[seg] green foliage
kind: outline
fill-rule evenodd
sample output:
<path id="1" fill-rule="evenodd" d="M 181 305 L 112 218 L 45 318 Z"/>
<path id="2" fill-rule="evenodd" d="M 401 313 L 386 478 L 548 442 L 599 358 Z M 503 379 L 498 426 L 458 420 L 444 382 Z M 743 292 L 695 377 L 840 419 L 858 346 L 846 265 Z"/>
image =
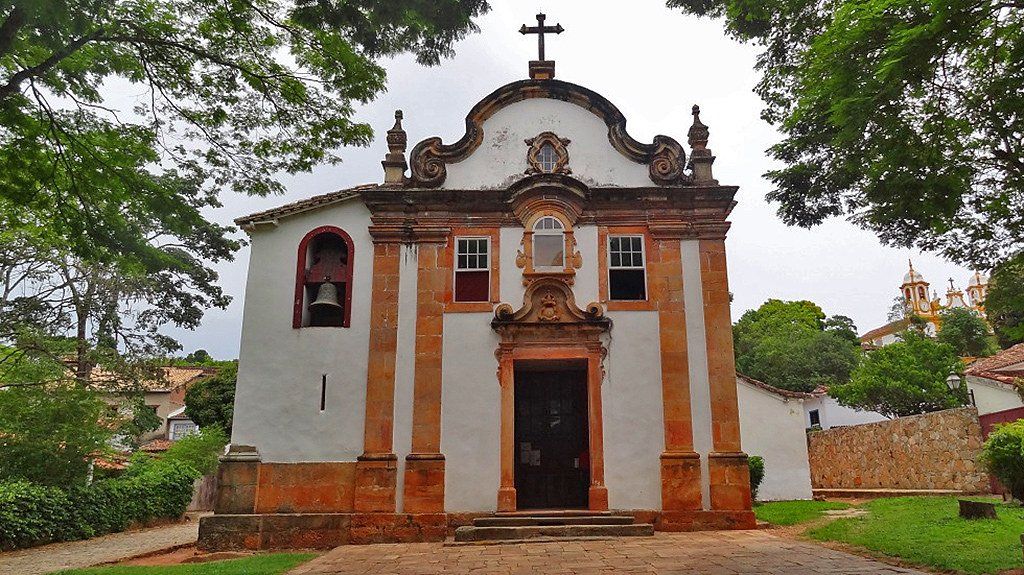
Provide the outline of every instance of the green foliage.
<path id="1" fill-rule="evenodd" d="M 220 369 L 215 376 L 198 381 L 188 389 L 185 396 L 186 414 L 190 419 L 202 428 L 218 426 L 229 433 L 232 427 L 234 398 L 237 379 L 237 362 Z"/>
<path id="2" fill-rule="evenodd" d="M 1024 501 L 1024 420 L 1019 420 L 1015 422 L 997 425 L 984 444 L 980 459 L 986 469 L 1002 483 L 1018 501 Z"/>
<path id="3" fill-rule="evenodd" d="M 996 504 L 997 520 L 970 520 L 958 518 L 957 497 L 906 497 L 876 499 L 861 506 L 869 512 L 865 516 L 837 519 L 807 532 L 812 538 L 825 541 L 835 541 L 857 546 L 898 559 L 905 563 L 930 567 L 942 572 L 953 572 L 974 575 L 1000 573 L 1020 567 L 1021 555 L 1020 535 L 1024 532 L 1024 509 L 1018 506 Z"/>
<path id="4" fill-rule="evenodd" d="M 767 301 L 759 309 L 746 311 L 733 327 L 737 369 L 744 374 L 777 387 L 799 391 L 810 391 L 820 385 L 830 386 L 847 381 L 861 354 L 854 323 L 845 316 L 826 317 L 818 306 L 809 301 L 796 301 L 790 302 L 772 299 Z"/>
<path id="5" fill-rule="evenodd" d="M 759 456 L 749 456 L 748 462 L 750 481 L 751 497 L 753 501 L 757 500 L 758 489 L 763 481 L 765 474 L 765 467 L 763 458 Z"/>
<path id="6" fill-rule="evenodd" d="M 115 479 L 110 479 L 68 489 L 42 486 L 23 481 L 0 483 L 0 549 L 32 546 L 49 542 L 79 539 L 121 531 L 136 523 L 144 523 L 156 519 L 181 517 L 192 497 L 194 480 L 199 476 L 195 470 L 181 462 L 161 462 Z"/>
<path id="7" fill-rule="evenodd" d="M 784 166 L 767 174 L 774 186 L 767 198 L 779 204 L 779 214 L 787 224 L 809 227 L 843 214 L 890 245 L 938 250 L 953 260 L 985 269 L 1024 245 L 1024 166 L 1018 145 L 1024 129 L 1024 4 L 991 0 L 839 0 L 821 3 L 807 0 L 668 0 L 668 5 L 699 16 L 722 17 L 731 35 L 762 47 L 756 65 L 763 75 L 755 90 L 766 104 L 762 117 L 778 127 L 785 137 L 769 153 Z"/>
<path id="8" fill-rule="evenodd" d="M 350 0 L 330 3 L 317 0 L 218 2 L 203 0 L 37 0 L 0 2 L 0 198 L 0 228 L 45 230 L 46 235 L 89 262 L 118 262 L 122 268 L 164 273 L 190 269 L 203 274 L 214 274 L 203 262 L 229 258 L 240 243 L 227 237 L 230 229 L 205 220 L 204 211 L 219 204 L 216 193 L 223 188 L 258 196 L 283 190 L 275 174 L 309 171 L 318 164 L 340 161 L 337 151 L 344 146 L 369 144 L 372 129 L 354 119 L 356 105 L 368 102 L 385 89 L 385 72 L 376 60 L 410 51 L 425 65 L 451 54 L 453 43 L 475 29 L 472 19 L 489 9 L 485 0 Z M 122 106 L 104 96 L 114 92 L 141 96 Z"/>
<path id="9" fill-rule="evenodd" d="M 191 467 L 203 475 L 209 475 L 217 469 L 219 456 L 229 441 L 228 435 L 216 425 L 202 428 L 199 433 L 191 434 L 174 442 L 163 455 L 161 459 L 165 462 L 179 462 Z"/>
<path id="10" fill-rule="evenodd" d="M 766 502 L 754 506 L 754 512 L 758 520 L 765 521 L 773 525 L 786 526 L 805 522 L 821 517 L 825 511 L 847 509 L 851 506 L 846 503 L 809 500 L 796 500 L 792 501 Z"/>
<path id="11" fill-rule="evenodd" d="M 988 325 L 976 311 L 964 308 L 952 308 L 940 311 L 941 326 L 936 339 L 940 342 L 950 345 L 959 356 L 966 357 L 980 357 L 992 355 L 999 350 L 994 337 L 990 334 Z"/>
<path id="12" fill-rule="evenodd" d="M 85 483 L 90 456 L 104 452 L 114 432 L 107 424 L 108 407 L 95 392 L 76 385 L 53 384 L 33 386 L 20 386 L 0 391 L 0 481 L 20 479 L 44 485 L 67 486 Z"/>
<path id="13" fill-rule="evenodd" d="M 840 404 L 857 409 L 876 411 L 890 417 L 911 415 L 960 406 L 966 404 L 966 392 L 962 389 L 955 394 L 949 390 L 945 382 L 950 373 L 959 373 L 963 370 L 960 360 L 951 346 L 937 342 L 913 330 L 908 330 L 900 335 L 900 340 L 869 353 L 852 374 L 849 383 L 829 387 L 829 394 L 838 400 Z"/>
<path id="14" fill-rule="evenodd" d="M 190 364 L 196 364 L 201 365 L 214 360 L 205 349 L 198 349 L 185 356 L 184 361 Z"/>
<path id="15" fill-rule="evenodd" d="M 1024 250 L 995 267 L 990 278 L 988 290 L 984 303 L 987 317 L 993 328 L 1001 346 L 1007 348 L 1019 343 L 1024 343 Z"/>
<path id="16" fill-rule="evenodd" d="M 305 562 L 312 559 L 317 555 L 306 553 L 279 553 L 277 554 L 261 554 L 239 559 L 201 563 L 164 566 L 114 566 L 60 571 L 51 575 L 280 575 Z"/>

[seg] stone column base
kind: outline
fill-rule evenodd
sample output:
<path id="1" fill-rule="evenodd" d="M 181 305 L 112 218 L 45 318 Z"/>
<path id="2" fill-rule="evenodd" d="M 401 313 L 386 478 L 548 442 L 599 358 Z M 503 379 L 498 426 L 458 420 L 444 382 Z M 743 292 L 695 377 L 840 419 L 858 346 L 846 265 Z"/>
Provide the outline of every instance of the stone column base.
<path id="1" fill-rule="evenodd" d="M 716 510 L 735 510 L 748 511 L 752 509 L 748 460 L 747 454 L 740 452 L 714 452 L 709 454 L 709 464 L 711 509 Z"/>
<path id="2" fill-rule="evenodd" d="M 497 512 L 507 512 L 516 511 L 517 507 L 517 502 L 516 489 L 513 487 L 500 487 L 498 492 L 497 505 Z"/>
<path id="3" fill-rule="evenodd" d="M 248 446 L 231 445 L 227 453 L 220 457 L 220 462 L 218 470 L 218 483 L 214 509 L 215 513 L 252 513 L 255 509 L 260 461 L 258 453 L 254 447 Z"/>
<path id="4" fill-rule="evenodd" d="M 654 521 L 655 531 L 676 532 L 711 530 L 729 530 L 756 529 L 756 519 L 752 511 L 717 511 L 692 510 L 690 511 L 662 511 Z"/>
<path id="5" fill-rule="evenodd" d="M 698 453 L 687 451 L 665 452 L 661 454 L 662 509 L 666 511 L 687 510 L 700 510 L 702 506 L 700 457 Z"/>
<path id="6" fill-rule="evenodd" d="M 384 454 L 366 454 L 359 456 L 356 467 L 354 494 L 354 508 L 356 512 L 371 513 L 375 512 L 394 513 L 396 509 L 397 471 L 397 456 L 391 452 Z"/>
<path id="7" fill-rule="evenodd" d="M 407 513 L 443 513 L 444 509 L 445 483 L 445 462 L 443 454 L 414 454 L 407 455 L 404 472 L 403 511 Z"/>
<path id="8" fill-rule="evenodd" d="M 589 487 L 588 494 L 588 509 L 592 511 L 606 511 L 609 509 L 608 504 L 608 491 L 606 486 L 595 486 L 593 485 Z"/>

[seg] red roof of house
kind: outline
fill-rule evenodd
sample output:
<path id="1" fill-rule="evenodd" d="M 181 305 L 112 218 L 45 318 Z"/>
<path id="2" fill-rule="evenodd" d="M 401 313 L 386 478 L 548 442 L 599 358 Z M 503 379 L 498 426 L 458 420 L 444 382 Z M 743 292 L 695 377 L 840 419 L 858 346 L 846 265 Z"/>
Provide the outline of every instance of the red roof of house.
<path id="1" fill-rule="evenodd" d="M 906 328 L 909 326 L 910 322 L 908 319 L 904 318 L 886 324 L 878 328 L 869 331 L 858 338 L 863 342 L 869 342 L 883 336 L 902 332 Z"/>
<path id="2" fill-rule="evenodd" d="M 967 369 L 967 373 L 975 375 L 981 372 L 1001 371 L 1005 374 L 1017 375 L 1019 371 L 1019 377 L 1024 377 L 1024 368 L 1008 370 L 1006 368 L 1017 364 L 1024 363 L 1024 343 L 1021 343 L 988 357 L 978 359 Z"/>
<path id="3" fill-rule="evenodd" d="M 264 221 L 270 221 L 281 217 L 315 209 L 327 205 L 344 201 L 357 196 L 359 191 L 377 188 L 379 184 L 366 184 L 315 196 L 238 218 L 234 220 L 236 224 L 242 227 Z"/>
<path id="4" fill-rule="evenodd" d="M 786 398 L 799 399 L 808 399 L 816 397 L 814 394 L 783 389 L 771 385 L 749 377 L 737 372 L 737 377 L 745 382 L 769 392 Z"/>
<path id="5" fill-rule="evenodd" d="M 170 440 L 164 439 L 155 439 L 139 447 L 141 451 L 153 453 L 166 451 L 172 443 Z"/>

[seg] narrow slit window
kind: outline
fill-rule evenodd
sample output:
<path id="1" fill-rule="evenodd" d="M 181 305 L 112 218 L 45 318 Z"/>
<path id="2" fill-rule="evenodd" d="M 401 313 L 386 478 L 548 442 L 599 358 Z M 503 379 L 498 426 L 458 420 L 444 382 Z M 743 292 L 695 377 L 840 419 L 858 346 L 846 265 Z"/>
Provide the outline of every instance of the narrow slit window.
<path id="1" fill-rule="evenodd" d="M 490 259 L 489 238 L 483 237 L 461 237 L 456 239 L 456 258 L 454 300 L 458 302 L 490 302 Z"/>
<path id="2" fill-rule="evenodd" d="M 321 379 L 320 402 L 320 412 L 325 411 L 326 403 L 326 392 L 327 378 L 327 374 L 323 374 Z"/>
<path id="3" fill-rule="evenodd" d="M 613 300 L 626 301 L 641 301 L 646 300 L 646 283 L 644 253 L 642 236 L 610 236 L 608 250 L 609 298 Z"/>

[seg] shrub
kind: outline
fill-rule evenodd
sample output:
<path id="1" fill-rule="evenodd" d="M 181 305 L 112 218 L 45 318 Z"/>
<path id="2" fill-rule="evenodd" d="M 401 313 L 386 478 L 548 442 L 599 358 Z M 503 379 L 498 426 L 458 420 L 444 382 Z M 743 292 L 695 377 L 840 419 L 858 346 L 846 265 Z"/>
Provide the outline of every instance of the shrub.
<path id="1" fill-rule="evenodd" d="M 1000 482 L 1009 490 L 1014 499 L 1024 502 L 1024 450 L 1024 420 L 1019 420 L 1008 424 L 997 425 L 984 444 L 980 458 L 981 462 L 990 473 L 997 477 Z"/>
<path id="2" fill-rule="evenodd" d="M 749 456 L 748 461 L 750 480 L 751 498 L 756 501 L 758 489 L 764 478 L 765 472 L 764 459 L 759 456 Z"/>
<path id="3" fill-rule="evenodd" d="M 124 530 L 134 523 L 143 523 L 156 519 L 181 517 L 192 497 L 194 481 L 199 474 L 188 465 L 178 462 L 153 462 L 137 472 L 126 474 L 119 478 L 99 481 L 89 486 L 81 486 L 68 489 L 35 485 L 24 481 L 0 483 L 0 547 L 5 549 L 30 546 L 55 541 L 80 539 Z"/>
<path id="4" fill-rule="evenodd" d="M 199 433 L 192 434 L 174 442 L 162 456 L 162 460 L 166 462 L 179 462 L 189 465 L 202 475 L 209 475 L 217 469 L 218 459 L 229 439 L 225 432 L 215 425 L 201 429 Z"/>

